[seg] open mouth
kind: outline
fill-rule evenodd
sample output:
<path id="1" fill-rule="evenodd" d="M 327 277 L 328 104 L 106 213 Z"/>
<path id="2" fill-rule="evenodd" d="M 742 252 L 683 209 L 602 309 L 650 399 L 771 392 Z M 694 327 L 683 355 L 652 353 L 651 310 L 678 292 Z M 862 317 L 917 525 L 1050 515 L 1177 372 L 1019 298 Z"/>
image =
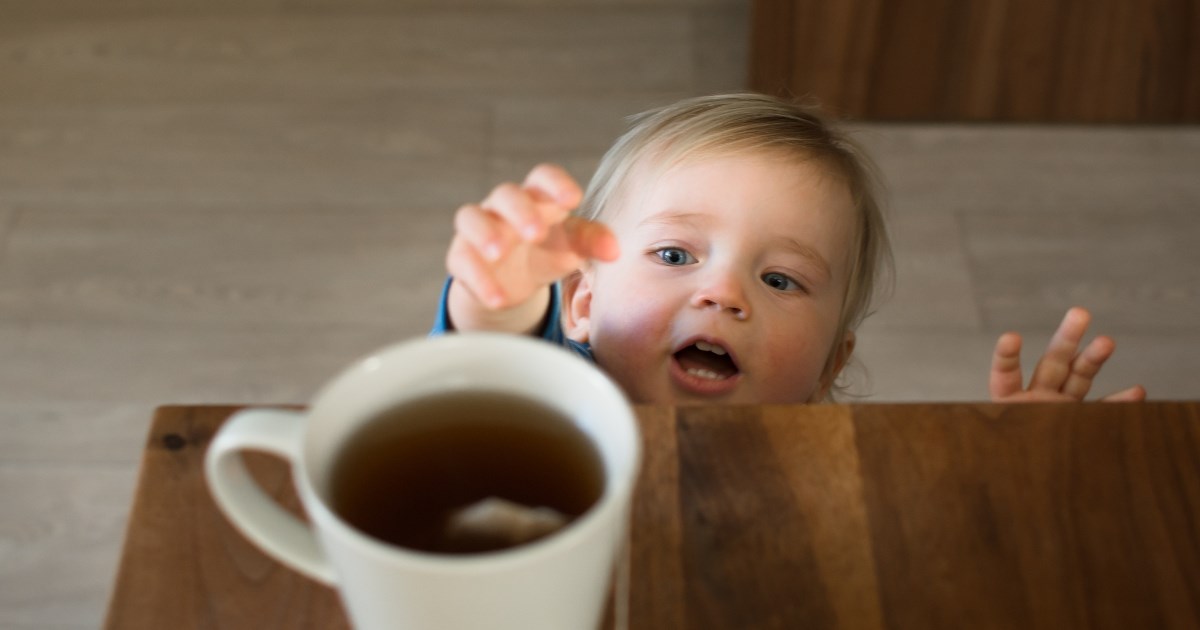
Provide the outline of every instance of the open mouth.
<path id="1" fill-rule="evenodd" d="M 716 381 L 722 381 L 737 375 L 739 371 L 737 364 L 725 348 L 719 345 L 697 340 L 694 344 L 685 347 L 675 353 L 674 358 L 682 369 L 689 375 L 694 377 Z"/>

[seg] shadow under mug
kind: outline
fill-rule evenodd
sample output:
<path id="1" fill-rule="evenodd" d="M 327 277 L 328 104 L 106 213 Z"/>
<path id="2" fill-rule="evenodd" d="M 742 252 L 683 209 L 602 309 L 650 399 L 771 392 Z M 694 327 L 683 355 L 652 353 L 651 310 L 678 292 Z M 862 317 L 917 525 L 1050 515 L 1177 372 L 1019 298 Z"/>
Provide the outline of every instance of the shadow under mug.
<path id="1" fill-rule="evenodd" d="M 627 536 L 631 499 L 640 464 L 641 442 L 633 409 L 617 386 L 595 366 L 565 350 L 535 338 L 486 333 L 464 333 L 402 342 L 362 359 L 321 388 L 306 411 L 251 409 L 236 413 L 219 431 L 206 454 L 205 474 L 216 503 L 246 537 L 285 565 L 339 590 L 352 624 L 361 630 L 437 628 L 441 630 L 507 628 L 555 630 L 596 627 L 601 619 L 616 557 Z M 592 441 L 604 468 L 604 490 L 595 505 L 563 529 L 539 540 L 500 551 L 471 555 L 442 555 L 409 550 L 372 538 L 346 523 L 331 508 L 331 475 L 341 446 L 357 429 L 387 409 L 427 396 L 470 391 L 502 392 L 527 398 L 559 411 Z M 242 450 L 265 451 L 289 461 L 296 489 L 312 525 L 293 517 L 259 488 L 242 464 Z"/>

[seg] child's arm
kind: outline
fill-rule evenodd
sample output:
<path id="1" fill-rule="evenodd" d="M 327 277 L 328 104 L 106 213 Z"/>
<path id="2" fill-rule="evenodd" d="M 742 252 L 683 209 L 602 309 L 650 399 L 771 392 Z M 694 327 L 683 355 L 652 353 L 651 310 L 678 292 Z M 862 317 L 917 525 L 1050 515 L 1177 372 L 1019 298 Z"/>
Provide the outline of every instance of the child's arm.
<path id="1" fill-rule="evenodd" d="M 455 235 L 447 253 L 446 266 L 454 278 L 448 297 L 448 313 L 455 329 L 460 331 L 481 330 L 520 333 L 532 333 L 545 318 L 549 301 L 549 285 L 581 267 L 587 259 L 614 260 L 618 254 L 617 240 L 603 224 L 568 216 L 583 198 L 580 188 L 565 170 L 553 165 L 539 165 L 533 169 L 522 184 L 500 184 L 482 203 L 463 206 L 455 216 Z"/>
<path id="2" fill-rule="evenodd" d="M 1108 336 L 1098 336 L 1080 352 L 1078 348 L 1090 322 L 1090 314 L 1084 308 L 1076 307 L 1069 310 L 1034 370 L 1028 388 L 1024 388 L 1020 361 L 1021 337 L 1016 333 L 1006 333 L 999 338 L 994 351 L 990 379 L 990 391 L 993 402 L 1055 402 L 1083 400 L 1089 391 L 1094 378 L 1115 349 L 1115 343 Z M 1131 402 L 1144 400 L 1147 394 L 1140 384 L 1105 397 L 1101 400 Z"/>

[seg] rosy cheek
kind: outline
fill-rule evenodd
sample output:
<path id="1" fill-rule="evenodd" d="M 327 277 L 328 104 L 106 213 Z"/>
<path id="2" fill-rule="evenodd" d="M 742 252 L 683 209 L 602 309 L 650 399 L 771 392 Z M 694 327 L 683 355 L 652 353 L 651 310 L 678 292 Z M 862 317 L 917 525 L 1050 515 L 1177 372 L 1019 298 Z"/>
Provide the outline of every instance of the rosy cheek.
<path id="1" fill-rule="evenodd" d="M 650 393 L 642 390 L 656 380 L 655 373 L 665 379 L 665 367 L 660 360 L 670 338 L 671 311 L 663 303 L 631 292 L 624 295 L 621 299 L 608 302 L 606 309 L 593 320 L 592 342 L 598 363 L 615 378 L 634 399 L 649 399 Z"/>
<path id="2" fill-rule="evenodd" d="M 773 343 L 769 342 L 764 346 L 767 369 L 779 379 L 803 388 L 807 388 L 819 379 L 825 358 L 822 352 L 811 344 L 788 342 L 784 340 L 778 340 Z"/>
<path id="3" fill-rule="evenodd" d="M 595 322 L 596 331 L 604 344 L 647 349 L 645 344 L 664 341 L 672 316 L 671 304 L 644 282 L 627 282 L 610 288 L 615 289 L 605 295 L 597 294 L 595 301 L 607 305 L 600 319 Z"/>
<path id="4" fill-rule="evenodd" d="M 610 350 L 614 349 L 623 354 L 630 351 L 635 351 L 632 356 L 640 356 L 648 349 L 654 346 L 655 341 L 661 341 L 665 332 L 663 319 L 648 309 L 638 309 L 634 303 L 623 309 L 615 310 L 601 321 L 596 322 L 596 343 Z"/>

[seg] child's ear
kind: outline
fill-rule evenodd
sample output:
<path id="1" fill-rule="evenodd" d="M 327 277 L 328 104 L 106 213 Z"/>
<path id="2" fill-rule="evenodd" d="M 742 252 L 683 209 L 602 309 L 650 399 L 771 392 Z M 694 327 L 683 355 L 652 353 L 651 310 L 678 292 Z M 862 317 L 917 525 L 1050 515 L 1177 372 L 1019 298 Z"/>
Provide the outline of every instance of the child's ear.
<path id="1" fill-rule="evenodd" d="M 592 295 L 590 274 L 582 271 L 576 271 L 562 280 L 564 329 L 567 337 L 579 343 L 588 343 L 590 328 L 590 308 Z"/>
<path id="2" fill-rule="evenodd" d="M 856 344 L 856 335 L 854 331 L 846 331 L 842 341 L 834 347 L 830 359 L 827 363 L 818 388 L 813 395 L 809 402 L 815 403 L 825 401 L 837 378 L 851 357 Z"/>

